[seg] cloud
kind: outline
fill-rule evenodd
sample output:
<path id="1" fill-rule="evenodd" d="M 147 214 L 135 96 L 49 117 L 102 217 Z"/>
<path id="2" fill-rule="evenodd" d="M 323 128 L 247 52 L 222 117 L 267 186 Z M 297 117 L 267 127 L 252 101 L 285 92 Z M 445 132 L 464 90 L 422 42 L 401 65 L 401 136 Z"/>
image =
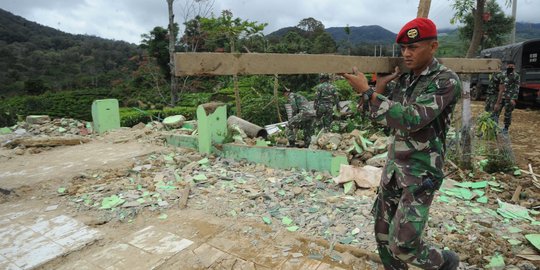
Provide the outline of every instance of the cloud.
<path id="1" fill-rule="evenodd" d="M 88 34 L 110 39 L 123 40 L 134 43 L 140 43 L 141 35 L 149 32 L 156 26 L 166 27 L 168 22 L 167 0 L 14 0 L 5 0 L 0 3 L 0 8 L 4 9 L 29 20 L 74 34 Z M 264 32 L 267 34 L 284 27 L 297 25 L 299 21 L 305 18 L 312 17 L 320 21 L 327 27 L 374 25 L 378 25 L 397 33 L 403 24 L 415 17 L 419 0 L 343 0 L 339 1 L 325 0 L 274 0 L 270 1 L 250 0 L 215 0 L 213 12 L 218 17 L 223 9 L 232 10 L 234 16 L 245 20 L 269 23 Z M 455 0 L 431 0 L 430 18 L 441 28 L 457 27 L 450 24 L 450 19 L 454 12 L 451 5 Z M 518 5 L 518 21 L 540 23 L 540 18 L 537 13 L 540 8 L 540 0 L 519 0 Z M 174 7 L 176 22 L 182 25 L 184 15 L 183 6 L 186 2 L 195 0 L 176 0 Z M 511 14 L 511 8 L 504 5 L 505 0 L 496 0 L 504 9 L 506 14 Z"/>

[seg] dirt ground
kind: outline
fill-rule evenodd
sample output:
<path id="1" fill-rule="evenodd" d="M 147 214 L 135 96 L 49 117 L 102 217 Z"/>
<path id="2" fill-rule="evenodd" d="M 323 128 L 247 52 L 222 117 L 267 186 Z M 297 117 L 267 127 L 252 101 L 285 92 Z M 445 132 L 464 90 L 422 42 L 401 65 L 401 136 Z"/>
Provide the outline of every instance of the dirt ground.
<path id="1" fill-rule="evenodd" d="M 206 157 L 192 151 L 174 149 L 165 145 L 161 134 L 139 130 L 124 129 L 102 136 L 92 136 L 92 141 L 83 145 L 20 151 L 16 149 L 0 148 L 0 203 L 22 202 L 29 208 L 42 208 L 47 205 L 58 204 L 57 212 L 65 213 L 104 232 L 105 238 L 92 245 L 46 264 L 42 269 L 55 269 L 63 265 L 72 263 L 95 251 L 99 248 L 149 224 L 159 224 L 166 227 L 189 230 L 195 239 L 202 239 L 218 232 L 245 239 L 252 244 L 261 241 L 271 241 L 291 252 L 296 251 L 306 254 L 322 254 L 320 260 L 337 267 L 348 269 L 377 269 L 377 265 L 363 258 L 357 258 L 337 243 L 336 238 L 344 235 L 340 231 L 350 232 L 350 228 L 341 229 L 352 224 L 361 231 L 349 246 L 376 257 L 369 213 L 375 190 L 357 191 L 356 196 L 362 200 L 348 212 L 338 204 L 352 199 L 341 196 L 343 189 L 339 187 L 330 187 L 331 181 L 325 186 L 306 184 L 289 190 L 281 186 L 274 192 L 284 192 L 284 198 L 291 199 L 277 204 L 283 209 L 288 208 L 286 204 L 292 202 L 302 205 L 310 196 L 303 196 L 302 192 L 329 189 L 322 199 L 329 219 L 352 218 L 359 213 L 366 221 L 358 225 L 354 219 L 349 223 L 335 224 L 324 231 L 313 225 L 313 231 L 292 230 L 262 221 L 261 207 L 272 206 L 265 194 L 276 186 L 249 185 L 250 178 L 274 182 L 275 178 L 290 178 L 295 172 L 282 172 L 254 164 L 230 163 L 213 156 Z M 539 233 L 540 227 L 471 213 L 464 214 L 470 202 L 457 202 L 450 206 L 437 202 L 434 207 L 427 238 L 459 252 L 464 262 L 461 269 L 480 269 L 487 264 L 487 256 L 497 251 L 504 254 L 508 269 L 538 269 L 540 261 L 529 261 L 514 255 L 526 252 L 538 255 L 524 239 L 519 246 L 510 246 L 502 233 L 513 225 L 528 233 Z M 176 178 L 191 179 L 204 173 L 209 177 L 192 187 L 186 209 L 180 209 L 181 196 L 161 193 L 162 198 L 176 203 L 163 209 L 154 206 L 131 208 L 125 211 L 104 211 L 94 207 L 85 200 L 97 201 L 103 198 L 86 196 L 103 196 L 88 190 L 96 189 L 110 195 L 128 186 L 136 189 L 142 187 L 157 194 L 158 187 L 143 184 L 148 180 Z M 514 110 L 510 136 L 517 166 L 526 171 L 530 163 L 535 173 L 540 174 L 540 146 L 537 130 L 540 125 L 540 110 Z M 530 175 L 515 176 L 501 173 L 490 175 L 476 171 L 469 181 L 478 181 L 494 176 L 504 187 L 503 191 L 489 193 L 490 202 L 485 208 L 497 209 L 496 198 L 509 202 L 518 186 L 522 187 L 519 204 L 530 209 L 540 210 L 540 189 L 534 186 Z M 177 269 L 186 258 L 174 257 L 159 269 Z M 301 172 L 303 179 L 329 178 L 313 172 Z M 474 116 L 483 110 L 483 103 L 473 101 L 472 108 Z M 257 257 L 257 245 L 252 250 L 246 257 Z M 300 241 L 306 239 L 327 239 L 316 244 L 312 241 Z M 444 224 L 456 226 L 446 234 Z M 184 167 L 184 174 L 174 169 L 174 166 Z M 463 216 L 465 221 L 455 222 L 456 216 Z M 183 184 L 177 184 L 180 191 L 188 188 Z M 200 161 L 206 158 L 211 166 L 206 166 Z M 230 267 L 213 266 L 217 269 L 234 269 Z M 304 209 L 303 213 L 312 213 L 311 209 Z M 327 252 L 334 249 L 339 253 Z M 335 238 L 327 237 L 329 232 Z"/>

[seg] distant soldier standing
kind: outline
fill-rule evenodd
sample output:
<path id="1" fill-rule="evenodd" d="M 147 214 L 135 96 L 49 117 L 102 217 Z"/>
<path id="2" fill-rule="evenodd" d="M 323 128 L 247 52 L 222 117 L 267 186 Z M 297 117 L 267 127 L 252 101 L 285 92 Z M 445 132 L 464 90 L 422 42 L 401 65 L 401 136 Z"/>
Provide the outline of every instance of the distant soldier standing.
<path id="1" fill-rule="evenodd" d="M 504 107 L 504 125 L 503 132 L 508 132 L 509 127 L 511 123 L 512 117 L 512 113 L 516 105 L 516 100 L 518 99 L 520 80 L 520 76 L 515 71 L 515 65 L 513 61 L 508 61 L 506 71 L 503 75 L 499 89 L 498 99 L 494 108 L 493 116 L 495 121 L 498 122 L 499 117 L 502 110 Z"/>
<path id="2" fill-rule="evenodd" d="M 354 74 L 343 74 L 357 92 L 363 94 L 370 107 L 370 117 L 378 123 L 392 129 L 388 142 L 388 155 L 373 210 L 375 221 L 375 236 L 380 257 L 385 269 L 408 269 L 408 263 L 423 269 L 456 270 L 459 264 L 459 257 L 455 252 L 438 248 L 427 243 L 422 237 L 429 218 L 429 210 L 436 191 L 442 183 L 446 136 L 450 125 L 451 114 L 461 93 L 461 83 L 457 75 L 434 58 L 438 46 L 436 25 L 428 18 L 417 18 L 404 25 L 395 41 L 400 45 L 405 65 L 411 71 L 401 75 L 389 98 L 383 95 L 387 83 L 396 77 L 398 72 L 383 78 L 378 78 L 375 89 L 368 85 L 366 77 L 353 68 Z"/>
<path id="3" fill-rule="evenodd" d="M 493 112 L 496 103 L 498 98 L 499 86 L 503 79 L 503 75 L 502 72 L 497 72 L 492 74 L 491 73 L 489 84 L 485 94 L 487 94 L 485 104 L 485 111 L 488 112 Z"/>
<path id="4" fill-rule="evenodd" d="M 317 127 L 320 129 L 324 129 L 327 131 L 330 129 L 333 119 L 334 108 L 339 108 L 339 99 L 337 89 L 330 81 L 330 74 L 320 74 L 319 76 L 320 83 L 315 87 L 316 93 L 314 103 L 314 107 L 316 112 L 317 122 Z"/>
<path id="5" fill-rule="evenodd" d="M 284 93 L 287 98 L 290 105 L 292 109 L 292 117 L 289 119 L 288 124 L 286 131 L 287 138 L 289 141 L 289 146 L 294 146 L 295 144 L 298 131 L 302 130 L 303 132 L 304 148 L 309 146 L 314 129 L 313 124 L 315 116 L 315 113 L 313 108 L 305 97 L 297 93 L 293 93 L 288 88 Z"/>

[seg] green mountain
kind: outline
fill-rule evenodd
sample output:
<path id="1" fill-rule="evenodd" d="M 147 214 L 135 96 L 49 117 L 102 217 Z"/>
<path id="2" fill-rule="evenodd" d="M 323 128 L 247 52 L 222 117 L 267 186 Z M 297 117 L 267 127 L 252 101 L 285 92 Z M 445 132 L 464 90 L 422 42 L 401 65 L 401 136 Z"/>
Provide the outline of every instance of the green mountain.
<path id="1" fill-rule="evenodd" d="M 350 27 L 350 42 L 353 44 L 391 44 L 395 41 L 396 34 L 380 26 L 376 25 L 368 25 L 370 26 Z M 345 27 L 331 27 L 326 29 L 327 32 L 331 34 L 331 35 L 337 43 L 343 41 L 347 41 L 348 37 L 347 33 L 345 31 Z"/>
<path id="2" fill-rule="evenodd" d="M 516 25 L 516 40 L 521 41 L 531 39 L 535 39 L 540 38 L 540 23 L 528 23 L 518 22 Z"/>
<path id="3" fill-rule="evenodd" d="M 38 94 L 47 90 L 55 90 L 89 88 L 106 87 L 128 75 L 136 66 L 131 57 L 139 55 L 140 51 L 136 45 L 121 41 L 109 40 L 93 36 L 70 34 L 29 21 L 4 10 L 0 9 L 0 96 L 7 96 L 26 93 Z"/>
<path id="4" fill-rule="evenodd" d="M 352 26 L 350 28 L 350 37 L 346 36 L 345 27 L 334 27 L 326 28 L 325 31 L 329 33 L 336 42 L 337 43 L 343 42 L 350 38 L 350 42 L 353 44 L 390 44 L 394 41 L 396 34 L 380 26 L 376 25 L 372 25 L 368 26 L 358 26 L 360 27 Z M 288 32 L 293 31 L 303 34 L 304 30 L 300 29 L 296 27 L 285 27 L 271 33 L 266 36 L 270 39 L 278 39 L 286 35 Z"/>

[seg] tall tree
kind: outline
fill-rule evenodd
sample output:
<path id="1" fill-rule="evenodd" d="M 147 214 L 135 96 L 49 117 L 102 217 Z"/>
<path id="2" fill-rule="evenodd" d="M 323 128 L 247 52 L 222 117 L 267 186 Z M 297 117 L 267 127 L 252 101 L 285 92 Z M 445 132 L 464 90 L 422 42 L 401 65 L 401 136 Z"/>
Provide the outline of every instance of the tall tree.
<path id="1" fill-rule="evenodd" d="M 183 19 L 183 23 L 185 27 L 184 34 L 181 40 L 183 46 L 185 51 L 195 52 L 204 47 L 204 43 L 207 37 L 201 28 L 201 18 L 208 17 L 211 13 L 215 0 L 185 0 L 180 2 L 182 3 L 181 10 L 181 14 Z"/>
<path id="2" fill-rule="evenodd" d="M 505 37 L 511 32 L 513 23 L 513 18 L 505 15 L 498 3 L 494 1 L 488 1 L 486 8 L 485 16 L 483 18 L 484 22 L 482 32 L 483 33 L 481 42 L 480 49 L 489 48 L 504 45 L 506 40 Z M 464 26 L 459 28 L 459 32 L 461 37 L 466 40 L 471 40 L 473 34 L 474 22 L 474 15 L 470 13 L 464 17 Z"/>
<path id="3" fill-rule="evenodd" d="M 483 34 L 483 28 L 485 12 L 484 13 L 485 8 L 486 0 L 455 0 L 453 7 L 456 12 L 451 20 L 451 23 L 461 22 L 464 23 L 466 18 L 469 13 L 472 13 L 474 20 L 474 25 L 471 40 L 466 56 L 468 58 L 474 57 L 477 52 L 482 40 Z M 510 3 L 510 0 L 505 0 L 507 5 Z"/>
<path id="4" fill-rule="evenodd" d="M 317 36 L 325 31 L 325 27 L 323 23 L 311 17 L 303 19 L 298 23 L 297 28 L 304 30 L 306 33 L 308 38 L 313 38 Z"/>
<path id="5" fill-rule="evenodd" d="M 350 37 L 351 33 L 350 28 L 348 23 L 344 29 L 345 32 L 347 36 L 347 54 L 350 55 L 351 53 L 351 46 Z"/>
<path id="6" fill-rule="evenodd" d="M 318 35 L 315 39 L 311 53 L 317 54 L 332 53 L 336 52 L 336 48 L 337 46 L 335 41 L 330 34 L 326 32 L 322 32 L 322 33 Z"/>
<path id="7" fill-rule="evenodd" d="M 177 78 L 176 80 L 175 71 L 174 55 L 177 33 L 177 29 L 175 29 L 174 16 L 173 6 L 174 0 L 167 0 L 169 20 L 169 28 L 168 26 L 169 33 L 168 38 L 169 36 L 169 58 L 170 80 L 171 106 L 175 106 L 178 99 Z"/>
<path id="8" fill-rule="evenodd" d="M 146 49 L 150 56 L 155 57 L 159 66 L 161 69 L 163 74 L 168 81 L 170 78 L 170 69 L 169 64 L 170 58 L 168 48 L 168 30 L 160 26 L 156 26 L 149 34 L 144 34 L 140 37 L 144 38 L 141 42 L 140 48 Z"/>
<path id="9" fill-rule="evenodd" d="M 201 18 L 201 27 L 208 35 L 210 39 L 217 38 L 225 36 L 229 44 L 231 54 L 232 53 L 237 51 L 235 45 L 240 38 L 246 38 L 261 33 L 267 25 L 266 23 L 259 24 L 256 22 L 252 22 L 238 18 L 233 18 L 232 12 L 228 10 L 223 10 L 219 18 Z M 233 79 L 236 103 L 236 115 L 241 118 L 241 110 L 240 97 L 238 87 L 238 82 L 237 75 L 233 75 Z"/>

